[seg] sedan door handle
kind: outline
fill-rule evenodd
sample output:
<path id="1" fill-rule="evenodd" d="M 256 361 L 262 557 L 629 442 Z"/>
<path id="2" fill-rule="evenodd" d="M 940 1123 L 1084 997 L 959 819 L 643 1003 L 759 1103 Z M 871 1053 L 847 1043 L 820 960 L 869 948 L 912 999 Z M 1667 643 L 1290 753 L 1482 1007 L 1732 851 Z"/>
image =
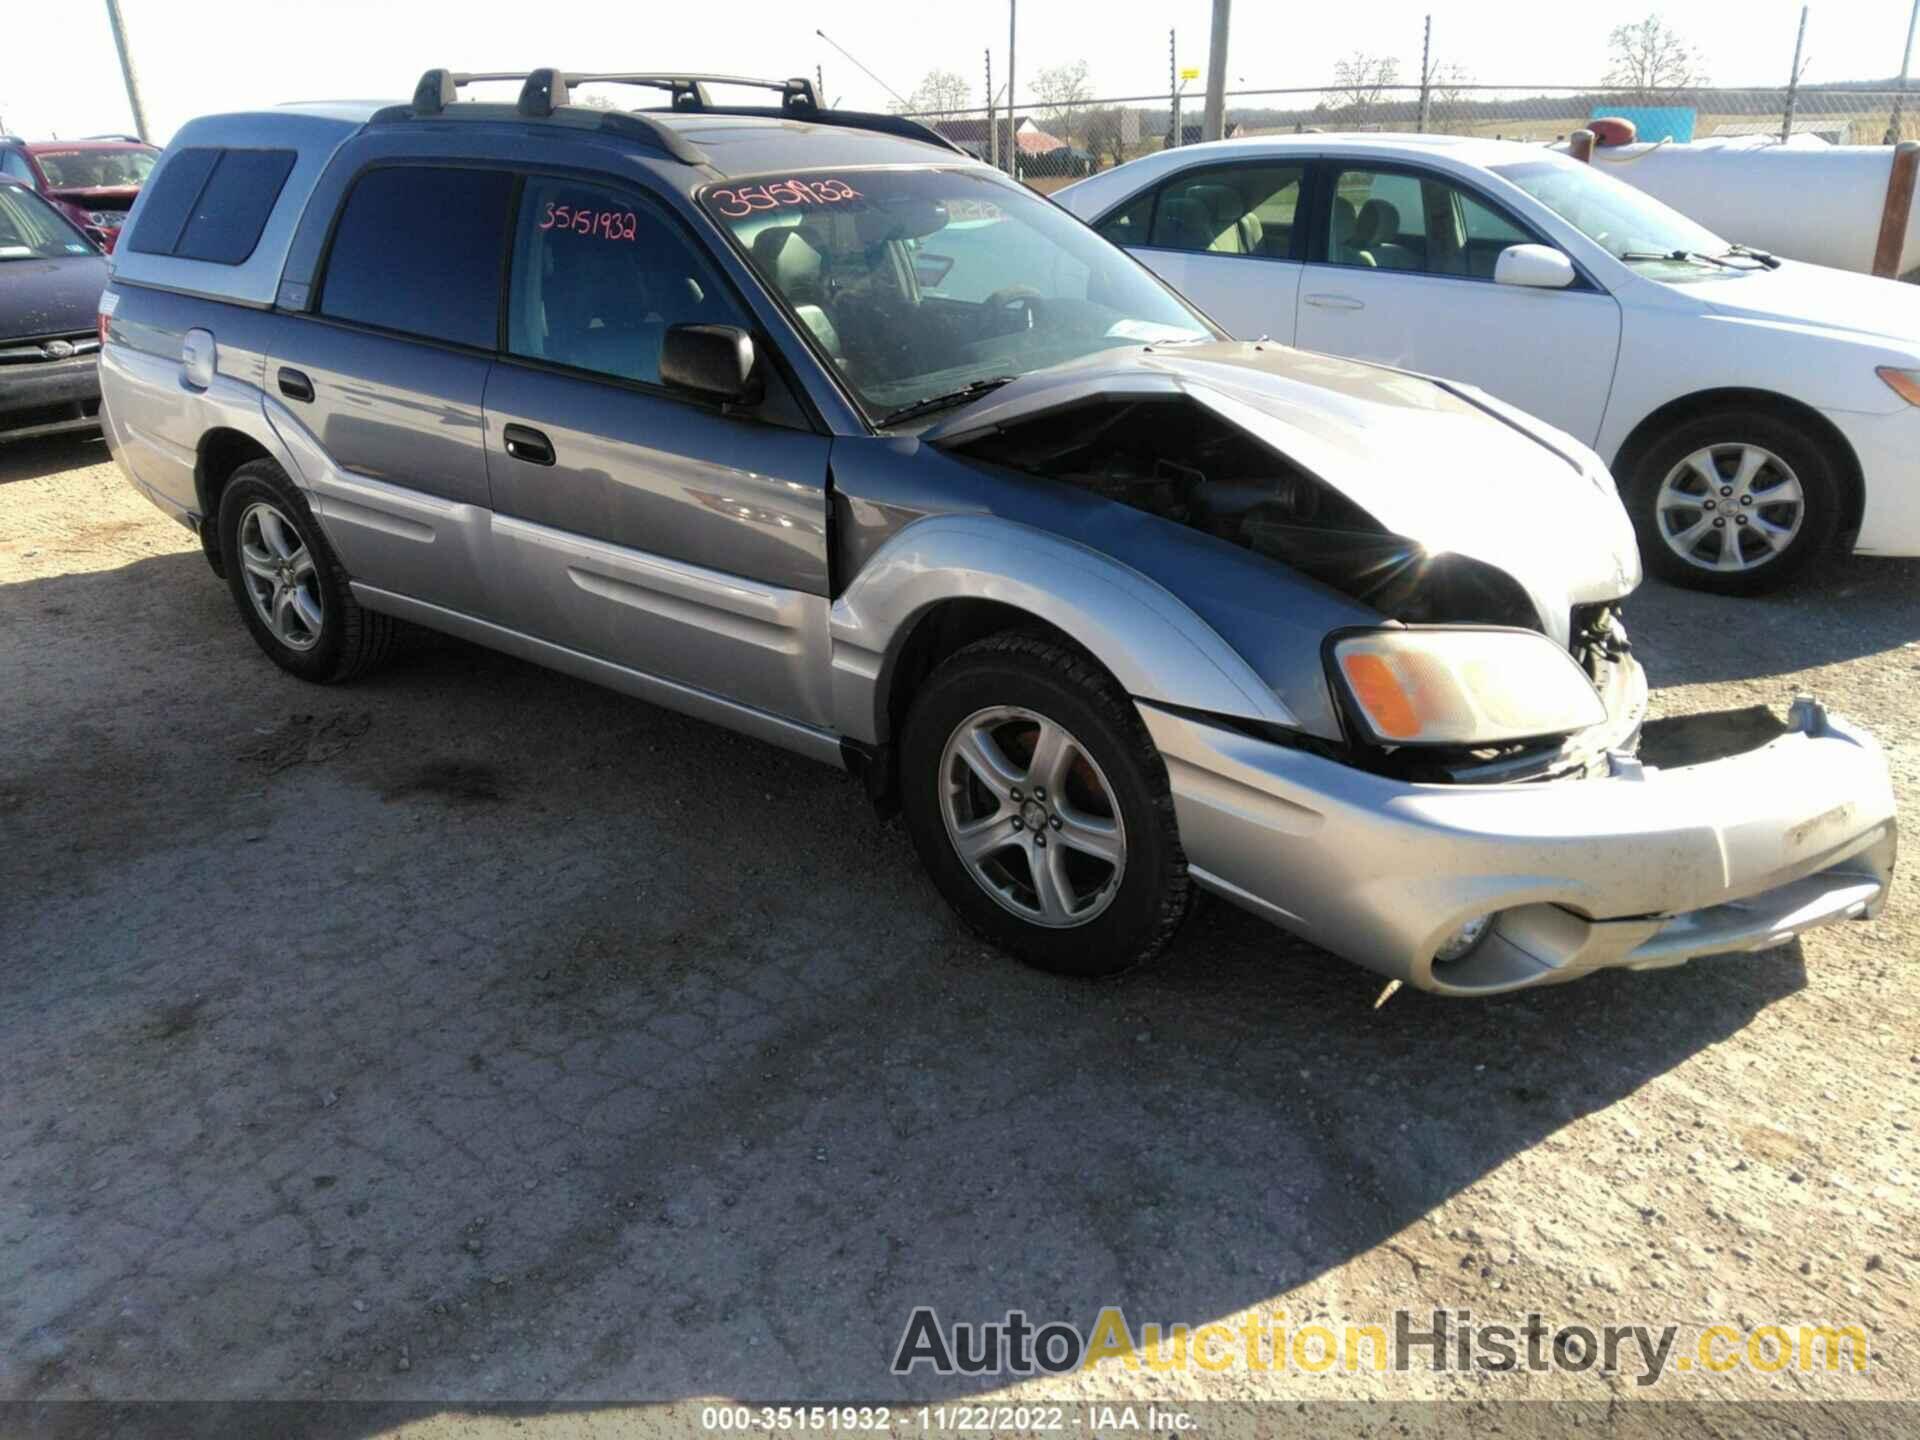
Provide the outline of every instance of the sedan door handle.
<path id="1" fill-rule="evenodd" d="M 297 370 L 283 367 L 277 371 L 278 388 L 283 395 L 291 399 L 302 402 L 311 402 L 315 396 L 314 388 L 309 376 Z"/>
<path id="2" fill-rule="evenodd" d="M 1317 293 L 1304 296 L 1304 303 L 1317 308 L 1356 311 L 1365 309 L 1364 302 L 1350 296 L 1326 293 Z"/>
<path id="3" fill-rule="evenodd" d="M 552 444 L 542 432 L 520 424 L 509 424 L 504 427 L 503 440 L 506 453 L 510 456 L 528 463 L 546 466 L 554 466 L 556 458 Z"/>

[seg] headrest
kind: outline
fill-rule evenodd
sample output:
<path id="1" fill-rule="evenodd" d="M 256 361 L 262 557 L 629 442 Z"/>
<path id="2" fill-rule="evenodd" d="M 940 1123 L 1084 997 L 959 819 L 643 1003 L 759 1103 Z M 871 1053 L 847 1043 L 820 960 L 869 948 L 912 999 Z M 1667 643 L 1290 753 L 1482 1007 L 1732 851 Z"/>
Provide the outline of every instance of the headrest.
<path id="1" fill-rule="evenodd" d="M 798 226 L 778 226 L 762 230 L 754 239 L 752 247 L 757 265 L 783 295 L 790 297 L 799 289 L 817 282 L 822 266 L 822 255 L 800 232 Z"/>
<path id="2" fill-rule="evenodd" d="M 1222 226 L 1237 223 L 1245 212 L 1245 206 L 1238 193 L 1231 186 L 1217 184 L 1196 184 L 1188 187 L 1186 193 L 1203 207 L 1211 220 Z"/>
<path id="3" fill-rule="evenodd" d="M 1400 214 L 1392 202 L 1376 197 L 1368 200 L 1360 209 L 1355 222 L 1354 237 L 1356 243 L 1363 247 L 1395 240 L 1400 235 Z"/>

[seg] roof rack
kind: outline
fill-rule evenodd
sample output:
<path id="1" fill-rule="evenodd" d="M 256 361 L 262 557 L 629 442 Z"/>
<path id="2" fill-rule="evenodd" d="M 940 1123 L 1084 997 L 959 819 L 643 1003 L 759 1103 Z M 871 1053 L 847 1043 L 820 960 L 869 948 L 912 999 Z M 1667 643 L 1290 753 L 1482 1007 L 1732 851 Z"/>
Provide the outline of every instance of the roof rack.
<path id="1" fill-rule="evenodd" d="M 959 145 L 929 127 L 902 116 L 831 109 L 821 106 L 812 81 L 804 77 L 775 80 L 737 76 L 659 72 L 567 72 L 547 67 L 529 72 L 452 72 L 441 69 L 427 70 L 416 85 L 412 104 L 398 113 L 417 117 L 443 116 L 457 100 L 460 87 L 483 82 L 523 82 L 513 113 L 530 118 L 547 118 L 569 104 L 572 87 L 590 83 L 622 84 L 664 91 L 670 99 L 666 107 L 602 112 L 601 127 L 643 135 L 678 160 L 695 166 L 709 163 L 706 155 L 678 132 L 651 117 L 661 111 L 803 119 L 814 123 L 879 131 L 967 154 Z M 715 105 L 708 89 L 712 84 L 777 91 L 780 104 L 766 107 Z M 394 111 L 382 111 L 375 119 L 400 118 Z"/>

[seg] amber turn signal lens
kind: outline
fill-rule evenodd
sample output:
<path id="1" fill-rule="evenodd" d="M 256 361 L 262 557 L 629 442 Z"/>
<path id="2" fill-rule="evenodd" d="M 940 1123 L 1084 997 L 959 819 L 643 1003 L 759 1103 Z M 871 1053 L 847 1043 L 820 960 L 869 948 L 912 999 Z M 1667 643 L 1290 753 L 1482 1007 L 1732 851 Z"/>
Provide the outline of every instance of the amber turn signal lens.
<path id="1" fill-rule="evenodd" d="M 1340 656 L 1340 663 L 1356 698 L 1366 711 L 1381 738 L 1403 740 L 1417 737 L 1422 727 L 1414 702 L 1406 693 L 1388 660 L 1380 655 L 1367 653 L 1348 653 Z"/>
<path id="2" fill-rule="evenodd" d="M 1908 404 L 1920 406 L 1920 371 L 1900 369 L 1888 366 L 1877 367 L 1876 374 Z"/>

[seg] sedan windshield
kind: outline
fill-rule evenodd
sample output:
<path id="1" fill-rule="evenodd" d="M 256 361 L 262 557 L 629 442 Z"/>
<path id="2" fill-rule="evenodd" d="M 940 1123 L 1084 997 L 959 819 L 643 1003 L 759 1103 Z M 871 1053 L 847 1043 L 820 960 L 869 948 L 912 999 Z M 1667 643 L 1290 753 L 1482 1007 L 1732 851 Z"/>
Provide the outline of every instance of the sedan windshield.
<path id="1" fill-rule="evenodd" d="M 1041 197 L 977 171 L 932 169 L 801 174 L 708 188 L 702 201 L 878 424 L 898 423 L 971 398 L 1002 381 L 1107 349 L 1150 342 L 1214 338 L 1217 332 L 1134 261 Z"/>
<path id="2" fill-rule="evenodd" d="M 56 258 L 97 253 L 96 248 L 46 202 L 20 186 L 0 183 L 0 261 Z"/>
<path id="3" fill-rule="evenodd" d="M 1495 173 L 1509 180 L 1617 258 L 1654 272 L 1652 278 L 1688 280 L 1735 273 L 1709 257 L 1725 257 L 1731 250 L 1727 241 L 1651 196 L 1586 164 L 1565 160 L 1544 160 L 1492 167 Z"/>
<path id="4" fill-rule="evenodd" d="M 160 152 L 142 148 L 128 147 L 124 149 L 35 150 L 34 155 L 51 189 L 125 188 L 143 185 Z"/>

